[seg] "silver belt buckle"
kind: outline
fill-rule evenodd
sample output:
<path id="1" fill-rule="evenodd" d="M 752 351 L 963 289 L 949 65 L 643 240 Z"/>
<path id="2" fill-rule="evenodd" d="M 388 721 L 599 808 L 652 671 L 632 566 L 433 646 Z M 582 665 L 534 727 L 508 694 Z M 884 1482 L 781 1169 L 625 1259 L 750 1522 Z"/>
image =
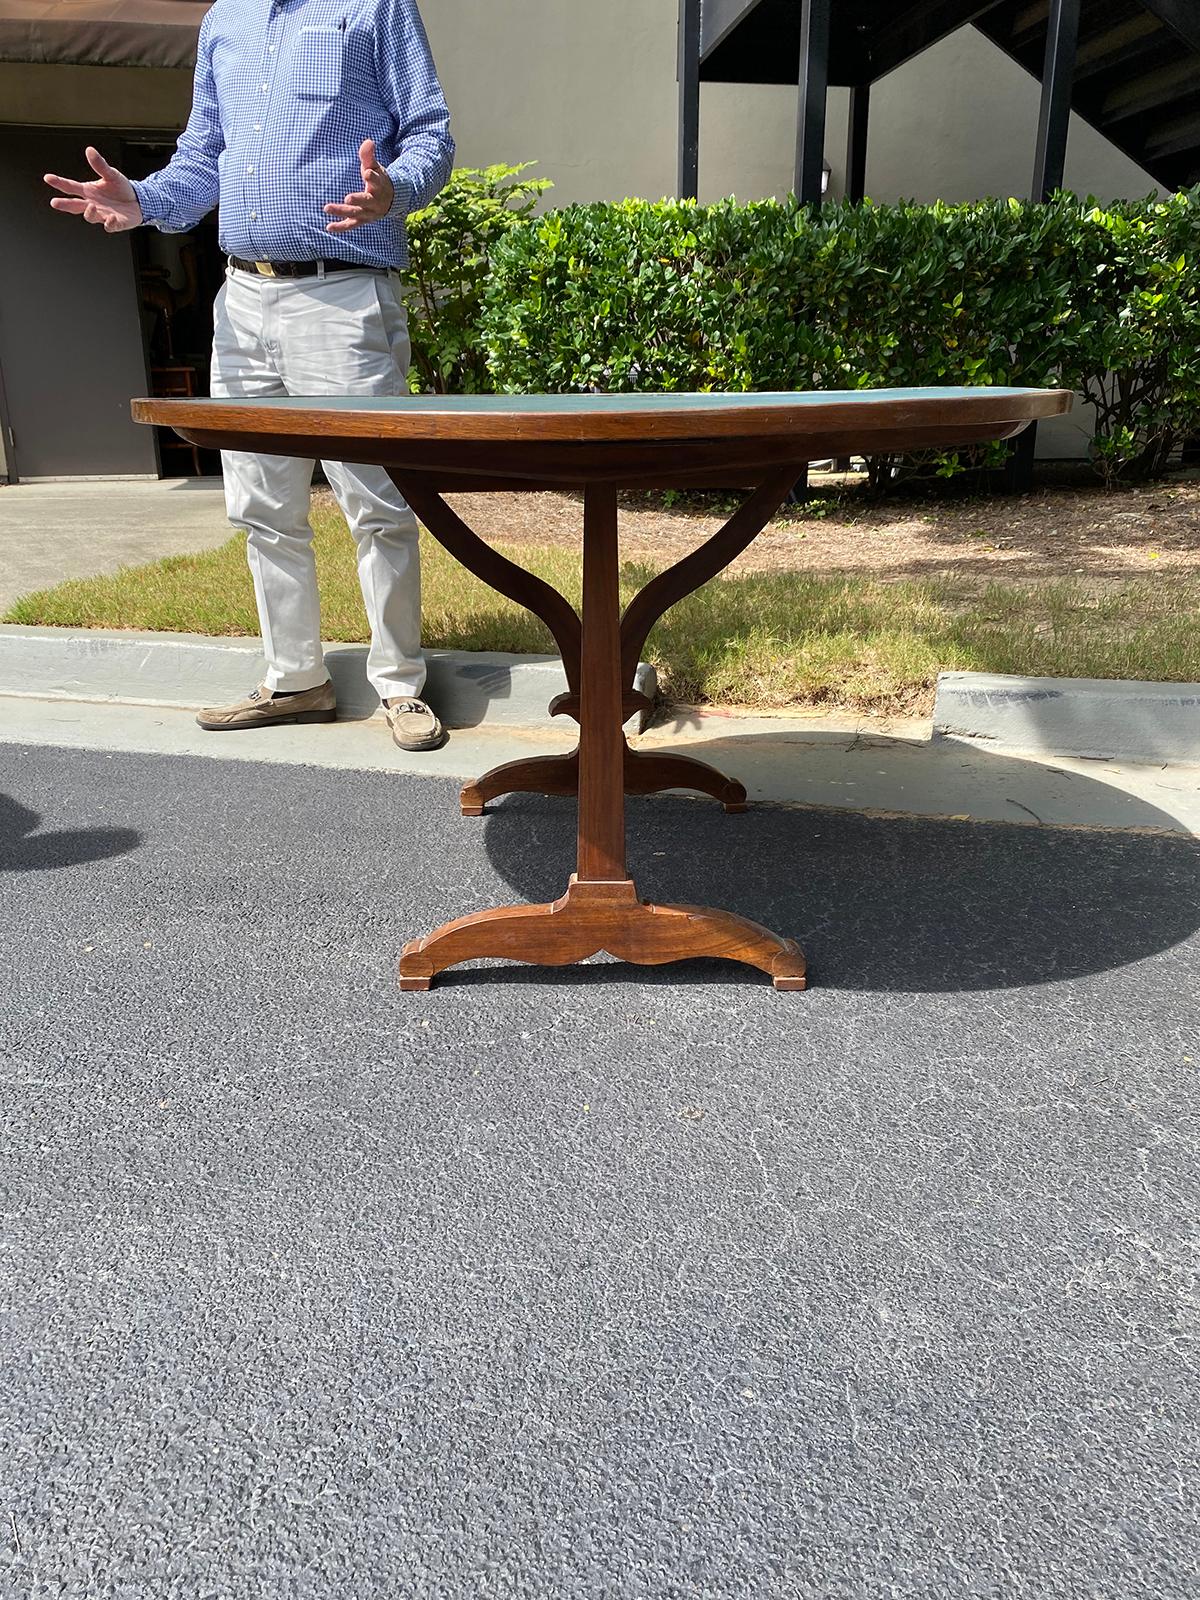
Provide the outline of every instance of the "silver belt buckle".
<path id="1" fill-rule="evenodd" d="M 260 261 L 254 261 L 255 270 L 261 275 L 269 277 L 276 276 L 275 268 L 270 262 Z"/>

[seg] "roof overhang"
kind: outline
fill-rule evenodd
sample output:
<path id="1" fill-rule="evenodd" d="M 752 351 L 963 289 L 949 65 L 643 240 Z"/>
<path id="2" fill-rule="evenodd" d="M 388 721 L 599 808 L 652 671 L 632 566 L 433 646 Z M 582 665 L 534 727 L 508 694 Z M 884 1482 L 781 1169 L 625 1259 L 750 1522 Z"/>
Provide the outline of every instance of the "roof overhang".
<path id="1" fill-rule="evenodd" d="M 195 0 L 0 0 L 0 61 L 14 63 L 124 66 L 162 68 L 189 68 L 194 64 L 198 31 L 209 5 Z"/>

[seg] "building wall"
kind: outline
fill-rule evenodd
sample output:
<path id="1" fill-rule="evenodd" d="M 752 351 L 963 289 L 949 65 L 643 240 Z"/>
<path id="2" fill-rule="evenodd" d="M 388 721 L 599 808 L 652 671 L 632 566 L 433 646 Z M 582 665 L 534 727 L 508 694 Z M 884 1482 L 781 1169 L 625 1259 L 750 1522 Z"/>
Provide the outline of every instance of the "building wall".
<path id="1" fill-rule="evenodd" d="M 454 118 L 460 163 L 478 166 L 501 160 L 537 160 L 540 174 L 555 180 L 554 203 L 673 194 L 676 174 L 676 0 L 446 0 L 423 0 L 426 23 Z M 988 194 L 1026 194 L 1031 180 L 1039 90 L 1035 81 L 973 28 L 965 28 L 874 87 L 868 189 L 876 199 L 965 200 Z M 712 84 L 702 89 L 701 199 L 734 194 L 743 199 L 786 194 L 792 185 L 797 94 L 794 89 Z M 1072 124 L 1067 170 L 1069 186 L 1107 198 L 1146 193 L 1154 186 L 1148 176 L 1077 117 Z M 841 190 L 845 159 L 846 90 L 830 94 L 828 151 L 835 193 Z"/>

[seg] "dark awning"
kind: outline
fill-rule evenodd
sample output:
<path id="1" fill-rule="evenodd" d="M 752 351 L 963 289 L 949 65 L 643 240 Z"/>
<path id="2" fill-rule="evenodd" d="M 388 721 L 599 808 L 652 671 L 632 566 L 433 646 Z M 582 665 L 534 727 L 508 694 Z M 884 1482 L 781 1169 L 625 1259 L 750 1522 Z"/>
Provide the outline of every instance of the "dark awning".
<path id="1" fill-rule="evenodd" d="M 182 68 L 194 65 L 197 33 L 209 5 L 195 0 L 0 0 L 0 61 L 33 64 L 72 64 Z"/>

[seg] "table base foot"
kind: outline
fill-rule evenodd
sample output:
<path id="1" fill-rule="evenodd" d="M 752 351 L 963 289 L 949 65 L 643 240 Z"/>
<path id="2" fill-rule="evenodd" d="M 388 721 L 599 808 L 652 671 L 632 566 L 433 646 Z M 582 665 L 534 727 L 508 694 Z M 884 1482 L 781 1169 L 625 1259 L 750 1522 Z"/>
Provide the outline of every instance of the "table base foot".
<path id="1" fill-rule="evenodd" d="M 399 978 L 399 988 L 405 992 L 426 992 L 432 987 L 432 977 L 405 975 L 402 971 Z"/>
<path id="2" fill-rule="evenodd" d="M 494 958 L 551 966 L 571 964 L 603 951 L 632 964 L 655 965 L 700 957 L 717 957 L 752 965 L 770 975 L 777 990 L 800 990 L 806 987 L 806 959 L 797 944 L 731 912 L 688 906 L 657 905 L 639 900 L 633 880 L 605 882 L 585 881 L 572 876 L 567 892 L 555 903 L 501 908 L 463 917 L 404 947 L 399 966 L 400 987 L 407 990 L 427 989 L 437 973 L 466 961 Z"/>
<path id="3" fill-rule="evenodd" d="M 567 755 L 527 758 L 503 764 L 491 770 L 478 779 L 467 782 L 460 791 L 460 809 L 463 816 L 481 816 L 489 802 L 509 793 L 532 793 L 548 795 L 574 796 L 578 794 L 578 751 Z"/>
<path id="4" fill-rule="evenodd" d="M 671 789 L 692 790 L 712 797 L 720 802 L 727 813 L 743 812 L 748 809 L 746 789 L 740 782 L 727 776 L 709 764 L 690 757 L 667 753 L 635 751 L 627 748 L 625 759 L 625 794 L 644 795 Z"/>
<path id="5" fill-rule="evenodd" d="M 670 789 L 688 789 L 717 799 L 728 814 L 739 813 L 749 809 L 745 786 L 706 763 L 687 756 L 666 753 L 635 751 L 626 746 L 624 760 L 624 792 L 628 795 L 647 795 Z M 578 792 L 578 750 L 567 755 L 528 758 L 506 763 L 465 784 L 460 791 L 460 809 L 463 816 L 482 816 L 489 802 L 509 793 L 532 793 L 556 796 L 575 796 Z"/>

